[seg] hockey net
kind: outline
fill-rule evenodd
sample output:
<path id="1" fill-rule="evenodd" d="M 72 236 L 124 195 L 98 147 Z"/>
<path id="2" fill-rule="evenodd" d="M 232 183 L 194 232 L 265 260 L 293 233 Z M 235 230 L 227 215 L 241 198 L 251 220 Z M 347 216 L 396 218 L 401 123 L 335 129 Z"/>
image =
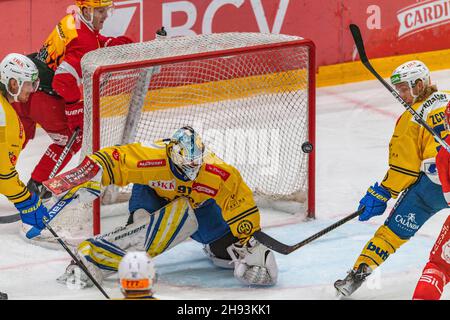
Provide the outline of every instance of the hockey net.
<path id="1" fill-rule="evenodd" d="M 83 143 L 80 160 L 103 147 L 133 142 L 150 143 L 155 140 L 169 137 L 178 128 L 189 125 L 199 132 L 206 146 L 226 162 L 237 167 L 259 201 L 292 201 L 298 204 L 310 217 L 314 217 L 314 152 L 307 154 L 302 151 L 301 145 L 307 141 L 314 143 L 315 101 L 315 81 L 314 46 L 311 41 L 293 36 L 252 33 L 224 33 L 165 39 L 101 49 L 86 54 L 82 61 L 85 113 Z M 71 212 L 69 220 L 55 223 L 69 228 L 68 224 L 80 226 L 96 234 L 100 232 L 100 211 L 105 211 L 98 200 L 92 207 L 85 208 L 84 214 Z"/>

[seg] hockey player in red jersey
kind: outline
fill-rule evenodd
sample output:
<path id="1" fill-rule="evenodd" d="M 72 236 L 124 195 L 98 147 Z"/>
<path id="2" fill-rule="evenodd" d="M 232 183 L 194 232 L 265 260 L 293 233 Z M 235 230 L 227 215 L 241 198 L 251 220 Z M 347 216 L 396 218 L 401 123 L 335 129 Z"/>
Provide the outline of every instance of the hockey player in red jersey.
<path id="1" fill-rule="evenodd" d="M 424 268 L 413 295 L 413 300 L 439 300 L 445 286 L 450 280 L 450 215 L 446 220 L 436 241 L 430 253 L 429 261 Z M 440 181 L 442 185 L 444 196 L 450 207 L 450 155 L 446 149 L 441 147 L 436 157 L 436 164 Z M 445 109 L 445 119 L 444 123 L 446 130 L 450 132 L 450 102 Z M 448 136 L 445 141 L 450 145 L 450 136 Z"/>
<path id="2" fill-rule="evenodd" d="M 26 133 L 27 140 L 24 145 L 35 136 L 36 123 L 40 125 L 49 135 L 53 141 L 44 154 L 32 173 L 27 187 L 35 193 L 39 193 L 42 187 L 41 182 L 47 179 L 59 158 L 66 144 L 77 127 L 83 128 L 83 107 L 81 83 L 82 76 L 81 65 L 81 59 L 85 54 L 98 48 L 131 43 L 132 40 L 124 36 L 114 38 L 104 36 L 99 33 L 113 8 L 113 0 L 76 0 L 77 10 L 63 18 L 48 37 L 38 54 L 29 55 L 38 67 L 42 78 L 40 91 L 35 93 L 26 104 L 15 104 L 15 108 L 23 123 Z M 60 171 L 69 162 L 71 157 L 81 148 L 82 131 L 80 131 L 75 143 L 59 169 Z"/>

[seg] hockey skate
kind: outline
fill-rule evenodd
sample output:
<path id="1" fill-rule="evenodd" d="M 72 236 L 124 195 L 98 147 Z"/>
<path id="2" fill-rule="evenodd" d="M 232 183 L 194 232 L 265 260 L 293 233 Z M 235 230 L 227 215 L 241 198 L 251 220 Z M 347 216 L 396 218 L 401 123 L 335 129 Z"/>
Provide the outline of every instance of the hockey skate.
<path id="1" fill-rule="evenodd" d="M 343 280 L 338 280 L 334 283 L 334 287 L 336 288 L 338 295 L 349 296 L 359 288 L 368 276 L 372 273 L 372 269 L 365 263 L 361 263 L 356 271 L 352 269 L 348 274 Z"/>
<path id="2" fill-rule="evenodd" d="M 57 278 L 56 281 L 61 284 L 65 285 L 72 289 L 80 289 L 92 287 L 94 284 L 90 278 L 81 269 L 73 259 L 67 267 L 64 274 Z M 80 260 L 86 267 L 91 274 L 97 282 L 101 284 L 103 280 L 103 276 L 100 270 L 92 265 L 88 263 L 81 257 L 77 255 Z"/>
<path id="3" fill-rule="evenodd" d="M 8 295 L 6 293 L 0 292 L 0 300 L 8 300 Z"/>

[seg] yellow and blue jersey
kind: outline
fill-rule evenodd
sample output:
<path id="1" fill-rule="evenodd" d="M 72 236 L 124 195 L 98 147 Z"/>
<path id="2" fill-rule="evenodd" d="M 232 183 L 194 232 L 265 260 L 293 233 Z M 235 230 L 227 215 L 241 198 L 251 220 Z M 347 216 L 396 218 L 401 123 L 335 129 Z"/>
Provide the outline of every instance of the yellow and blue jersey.
<path id="1" fill-rule="evenodd" d="M 392 137 L 389 144 L 389 168 L 382 182 L 382 186 L 389 190 L 393 198 L 397 198 L 401 192 L 416 182 L 421 172 L 427 174 L 433 182 L 439 183 L 435 162 L 435 157 L 439 148 L 439 144 L 429 132 L 414 119 L 410 112 L 405 111 L 397 121 Z M 450 100 L 450 91 L 438 91 L 433 93 L 423 101 L 413 104 L 412 107 L 433 130 L 443 138 L 446 134 L 444 126 L 444 113 L 446 106 Z"/>
<path id="2" fill-rule="evenodd" d="M 30 192 L 20 179 L 15 167 L 25 139 L 25 134 L 23 126 L 16 112 L 4 96 L 0 92 L 0 193 L 6 196 L 11 203 L 18 203 L 23 201 L 31 196 Z"/>
<path id="3" fill-rule="evenodd" d="M 246 184 L 237 169 L 223 161 L 213 153 L 208 153 L 205 157 L 197 177 L 194 181 L 184 178 L 174 169 L 166 150 L 166 145 L 154 143 L 150 146 L 145 146 L 137 143 L 127 145 L 105 148 L 95 153 L 91 157 L 103 166 L 102 185 L 114 184 L 120 186 L 125 186 L 131 183 L 149 186 L 158 196 L 169 202 L 179 197 L 185 197 L 189 199 L 190 204 L 195 211 L 203 206 L 212 204 L 219 207 L 223 219 L 234 236 L 245 242 L 255 231 L 260 230 L 260 213 L 255 203 L 251 189 Z M 207 243 L 213 239 L 199 239 L 200 242 Z"/>

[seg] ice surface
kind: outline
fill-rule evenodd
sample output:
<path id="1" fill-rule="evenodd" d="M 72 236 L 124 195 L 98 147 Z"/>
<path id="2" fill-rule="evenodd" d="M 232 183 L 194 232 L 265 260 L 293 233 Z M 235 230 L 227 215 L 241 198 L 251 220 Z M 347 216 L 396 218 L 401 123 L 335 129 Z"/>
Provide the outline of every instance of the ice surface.
<path id="1" fill-rule="evenodd" d="M 378 81 L 368 81 L 358 83 L 317 89 L 317 139 L 315 149 L 317 153 L 316 220 L 303 222 L 302 217 L 276 213 L 274 209 L 263 209 L 263 224 L 267 233 L 288 244 L 293 244 L 304 239 L 354 211 L 359 200 L 369 185 L 382 179 L 387 168 L 388 144 L 396 119 L 405 110 Z M 156 295 L 162 299 L 335 299 L 333 283 L 336 279 L 344 277 L 365 244 L 384 220 L 384 215 L 364 223 L 353 220 L 289 255 L 276 255 L 279 268 L 279 283 L 272 288 L 251 288 L 243 286 L 234 279 L 231 271 L 214 267 L 203 255 L 201 245 L 189 240 L 155 259 L 158 276 Z M 70 289 L 56 282 L 55 278 L 63 272 L 70 259 L 64 251 L 48 249 L 25 243 L 18 234 L 19 223 L 0 226 L 0 290 L 9 294 L 10 299 L 103 299 L 102 295 L 94 288 L 79 290 Z M 449 211 L 443 210 L 428 221 L 415 237 L 387 260 L 351 298 L 356 299 L 410 299 L 422 269 L 428 258 L 429 251 L 434 242 Z M 21 155 L 17 168 L 23 181 L 28 181 L 32 168 L 50 141 L 40 129 L 36 138 Z M 432 78 L 441 89 L 450 88 L 449 70 L 432 72 Z M 120 297 L 116 278 L 105 280 L 104 287 L 112 297 Z M 114 216 L 102 222 L 105 230 L 124 222 L 124 216 Z M 14 214 L 14 208 L 2 197 L 0 201 L 0 214 Z M 450 289 L 446 289 L 442 299 L 450 299 Z M 389 210 L 395 201 L 389 201 Z"/>

